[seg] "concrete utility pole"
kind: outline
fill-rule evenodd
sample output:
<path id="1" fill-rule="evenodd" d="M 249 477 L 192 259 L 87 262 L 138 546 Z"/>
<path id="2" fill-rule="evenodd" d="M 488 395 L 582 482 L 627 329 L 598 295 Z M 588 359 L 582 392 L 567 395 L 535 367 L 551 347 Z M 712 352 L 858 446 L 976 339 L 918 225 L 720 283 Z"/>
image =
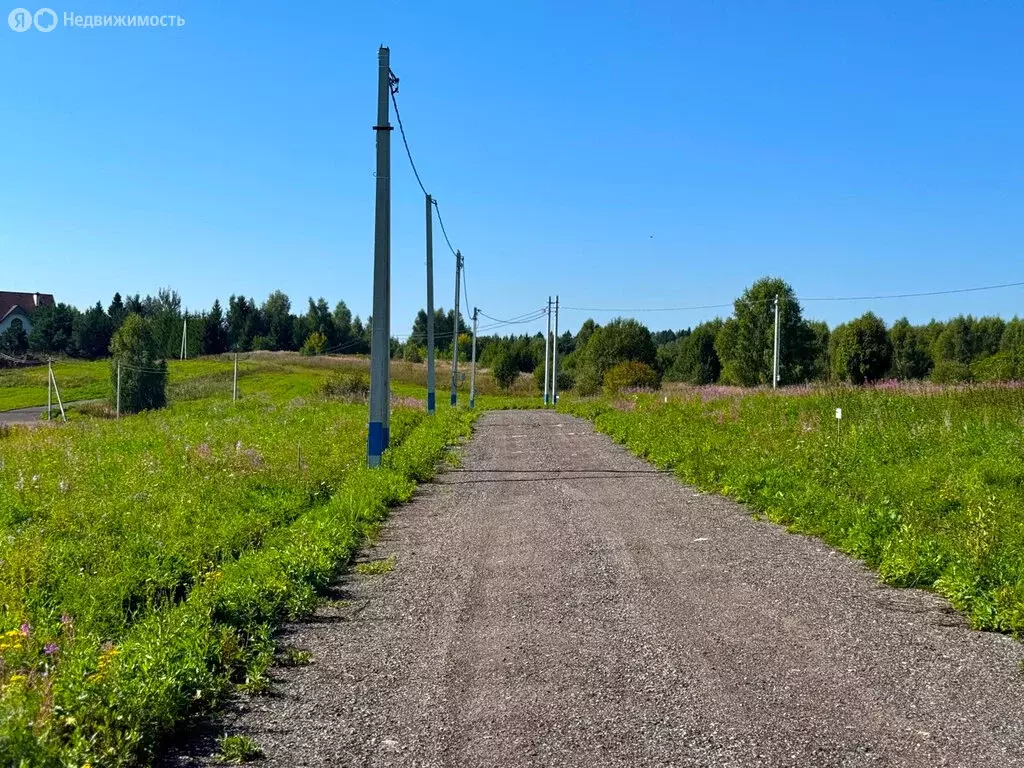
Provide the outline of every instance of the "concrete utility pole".
<path id="1" fill-rule="evenodd" d="M 117 368 L 116 395 L 116 419 L 119 419 L 120 415 L 121 389 L 121 363 L 118 361 Z"/>
<path id="2" fill-rule="evenodd" d="M 550 295 L 547 302 L 547 328 L 545 336 L 544 368 L 543 402 L 546 407 L 549 402 L 549 375 L 550 371 L 549 366 L 551 333 L 552 311 L 552 303 Z"/>
<path id="3" fill-rule="evenodd" d="M 780 378 L 779 374 L 780 368 L 779 355 L 780 357 L 780 320 L 779 297 L 776 294 L 774 306 L 774 339 L 773 362 L 773 389 L 777 388 Z"/>
<path id="4" fill-rule="evenodd" d="M 471 361 L 470 393 L 469 402 L 469 408 L 473 410 L 475 403 L 475 385 L 476 363 L 477 336 L 478 308 L 474 307 L 473 312 L 472 344 Z"/>
<path id="5" fill-rule="evenodd" d="M 434 312 L 433 287 L 432 219 L 432 199 L 429 193 L 426 197 L 426 284 L 427 288 L 426 311 L 427 315 L 426 324 L 427 388 L 427 414 L 434 414 L 436 410 L 435 365 Z"/>
<path id="6" fill-rule="evenodd" d="M 378 53 L 378 99 L 377 122 L 373 129 L 376 133 L 376 190 L 373 307 L 371 347 L 371 381 L 369 411 L 368 450 L 368 465 L 373 468 L 380 465 L 383 452 L 387 449 L 389 440 L 390 393 L 389 388 L 390 336 L 390 142 L 389 105 L 391 78 L 389 49 L 381 46 Z"/>
<path id="7" fill-rule="evenodd" d="M 552 341 L 552 371 L 551 394 L 552 405 L 557 406 L 557 359 L 558 353 L 557 349 L 558 339 L 558 332 L 559 298 L 556 294 L 554 310 L 555 314 L 554 323 L 554 335 Z"/>
<path id="8" fill-rule="evenodd" d="M 184 361 L 187 357 L 187 311 L 183 319 L 183 331 L 181 344 L 180 359 Z"/>
<path id="9" fill-rule="evenodd" d="M 457 395 L 458 349 L 459 324 L 460 304 L 460 282 L 462 262 L 461 251 L 456 251 L 456 266 L 455 289 L 453 336 L 453 353 L 451 387 L 450 402 L 451 406 L 455 406 L 457 402 Z"/>

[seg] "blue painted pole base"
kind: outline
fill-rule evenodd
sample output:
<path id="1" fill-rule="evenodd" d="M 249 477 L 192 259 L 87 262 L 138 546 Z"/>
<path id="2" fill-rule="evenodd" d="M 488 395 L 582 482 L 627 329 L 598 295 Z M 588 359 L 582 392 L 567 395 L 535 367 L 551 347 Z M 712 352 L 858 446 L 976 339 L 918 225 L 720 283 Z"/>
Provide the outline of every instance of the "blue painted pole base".
<path id="1" fill-rule="evenodd" d="M 371 468 L 380 466 L 382 454 L 387 445 L 387 432 L 382 422 L 370 422 L 368 434 L 368 464 Z"/>
<path id="2" fill-rule="evenodd" d="M 427 410 L 429 414 L 435 414 L 436 410 L 436 393 L 432 391 L 428 392 L 427 399 Z"/>
<path id="3" fill-rule="evenodd" d="M 450 397 L 450 405 L 454 407 L 456 405 L 457 401 L 457 395 L 453 392 Z"/>

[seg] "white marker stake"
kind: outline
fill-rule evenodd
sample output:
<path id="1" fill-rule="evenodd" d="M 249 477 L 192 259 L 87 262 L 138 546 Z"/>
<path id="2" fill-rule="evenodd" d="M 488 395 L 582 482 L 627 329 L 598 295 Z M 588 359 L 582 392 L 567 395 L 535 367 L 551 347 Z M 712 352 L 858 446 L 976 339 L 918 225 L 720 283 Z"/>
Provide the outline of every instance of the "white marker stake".
<path id="1" fill-rule="evenodd" d="M 840 439 L 840 428 L 842 416 L 842 408 L 836 408 L 835 414 L 837 421 L 837 440 Z"/>

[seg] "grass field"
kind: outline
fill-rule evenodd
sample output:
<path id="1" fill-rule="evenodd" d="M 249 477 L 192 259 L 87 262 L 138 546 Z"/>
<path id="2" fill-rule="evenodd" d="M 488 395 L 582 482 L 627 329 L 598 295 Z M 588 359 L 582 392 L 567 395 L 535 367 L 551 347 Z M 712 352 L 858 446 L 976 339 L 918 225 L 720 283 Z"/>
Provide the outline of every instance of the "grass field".
<path id="1" fill-rule="evenodd" d="M 834 546 L 867 562 L 890 584 L 933 588 L 969 615 L 975 628 L 1024 633 L 1024 390 L 1013 388 L 922 389 L 897 391 L 844 389 L 772 394 L 714 388 L 673 392 L 666 404 L 664 395 L 639 395 L 613 403 L 593 401 L 561 406 L 595 421 L 597 428 L 661 468 L 672 468 L 681 479 L 704 490 L 734 497 L 792 530 L 821 537 Z M 836 408 L 842 408 L 842 420 L 835 419 Z"/>
<path id="2" fill-rule="evenodd" d="M 388 507 L 407 498 L 418 481 L 430 476 L 450 445 L 468 434 L 473 414 L 448 407 L 444 389 L 437 418 L 426 417 L 420 367 L 394 365 L 393 445 L 382 471 L 365 469 L 366 405 L 321 396 L 322 384 L 340 371 L 366 369 L 366 360 L 257 355 L 240 363 L 240 402 L 231 402 L 231 360 L 209 359 L 171 364 L 170 408 L 117 421 L 80 414 L 65 426 L 0 430 L 0 766 L 124 766 L 147 762 L 163 737 L 194 714 L 216 707 L 233 686 L 264 687 L 263 672 L 274 658 L 273 632 L 285 619 L 309 612 L 323 588 L 381 521 Z M 110 369 L 106 363 L 72 363 L 55 366 L 58 382 L 66 381 L 72 397 L 103 397 Z M 38 371 L 0 372 L 3 407 L 19 405 L 39 388 Z M 536 401 L 482 394 L 479 408 Z"/>
<path id="3" fill-rule="evenodd" d="M 313 394 L 333 371 L 369 371 L 369 359 L 364 356 L 303 357 L 294 353 L 257 352 L 239 356 L 239 391 L 241 396 L 307 396 Z M 202 398 L 229 400 L 232 392 L 233 361 L 230 355 L 182 361 L 169 361 L 168 398 L 171 403 Z M 53 363 L 54 375 L 64 402 L 107 399 L 111 390 L 110 361 L 81 361 L 67 360 Z M 47 405 L 47 366 L 17 369 L 0 369 L 0 411 Z M 414 398 L 425 398 L 426 368 L 423 364 L 392 361 L 393 390 L 396 395 Z M 494 398 L 539 398 L 531 377 L 523 375 L 510 392 L 501 392 L 487 370 L 479 369 L 476 391 L 484 404 L 497 402 Z M 451 364 L 441 361 L 437 364 L 436 381 L 439 402 L 447 402 L 450 389 Z M 469 397 L 469 364 L 460 363 L 460 397 Z M 54 396 L 53 407 L 58 407 Z"/>

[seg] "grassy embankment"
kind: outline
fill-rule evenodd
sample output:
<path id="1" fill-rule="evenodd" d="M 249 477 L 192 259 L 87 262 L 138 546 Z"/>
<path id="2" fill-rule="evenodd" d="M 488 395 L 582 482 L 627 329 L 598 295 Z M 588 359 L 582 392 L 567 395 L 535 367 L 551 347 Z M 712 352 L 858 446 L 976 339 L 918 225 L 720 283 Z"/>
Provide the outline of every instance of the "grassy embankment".
<path id="1" fill-rule="evenodd" d="M 663 403 L 663 396 L 640 395 L 617 403 L 583 400 L 560 407 L 594 421 L 598 429 L 661 468 L 672 468 L 682 480 L 705 490 L 735 498 L 794 531 L 819 536 L 837 548 L 866 562 L 890 584 L 933 588 L 969 615 L 974 627 L 1021 634 L 1024 627 L 1024 389 L 979 387 L 960 390 L 923 388 L 920 392 L 842 389 L 789 394 L 749 393 L 691 390 Z M 835 408 L 842 408 L 842 421 L 835 419 Z"/>
<path id="2" fill-rule="evenodd" d="M 113 420 L 82 416 L 54 429 L 5 429 L 0 436 L 0 764 L 22 766 L 123 766 L 146 761 L 166 734 L 194 714 L 214 708 L 236 684 L 260 689 L 274 652 L 272 633 L 284 620 L 307 613 L 316 603 L 318 590 L 333 578 L 393 505 L 408 498 L 418 481 L 430 476 L 452 443 L 468 434 L 472 414 L 442 406 L 436 418 L 427 419 L 418 382 L 396 376 L 397 403 L 392 422 L 393 447 L 382 470 L 365 469 L 366 405 L 329 401 L 317 393 L 339 363 L 292 358 L 247 360 L 240 403 L 230 402 L 230 361 L 202 360 L 171 365 L 174 403 L 164 411 Z M 106 364 L 77 364 L 82 372 L 105 382 Z"/>

